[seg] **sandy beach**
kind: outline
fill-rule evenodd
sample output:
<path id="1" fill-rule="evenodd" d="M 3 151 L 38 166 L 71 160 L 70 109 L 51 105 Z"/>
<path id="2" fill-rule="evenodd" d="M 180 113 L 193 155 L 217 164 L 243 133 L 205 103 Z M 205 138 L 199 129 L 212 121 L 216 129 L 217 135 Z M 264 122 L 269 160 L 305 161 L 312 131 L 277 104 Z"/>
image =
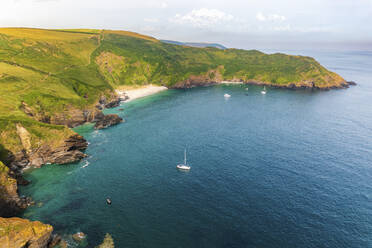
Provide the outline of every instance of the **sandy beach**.
<path id="1" fill-rule="evenodd" d="M 117 94 L 124 99 L 126 98 L 128 98 L 122 102 L 127 102 L 140 98 L 154 94 L 168 89 L 168 88 L 164 86 L 149 85 L 137 88 L 120 89 L 116 90 Z"/>

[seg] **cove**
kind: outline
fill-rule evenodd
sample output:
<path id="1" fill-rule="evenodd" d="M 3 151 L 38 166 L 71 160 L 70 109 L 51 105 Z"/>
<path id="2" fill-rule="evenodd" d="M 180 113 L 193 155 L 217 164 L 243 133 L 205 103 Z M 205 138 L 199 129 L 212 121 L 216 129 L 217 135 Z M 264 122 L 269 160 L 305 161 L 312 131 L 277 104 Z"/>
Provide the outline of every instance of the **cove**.
<path id="1" fill-rule="evenodd" d="M 94 131 L 91 125 L 84 125 L 75 129 L 91 143 L 86 152 L 89 156 L 79 163 L 67 165 L 49 165 L 26 173 L 25 177 L 33 183 L 21 189 L 21 193 L 32 197 L 36 203 L 25 212 L 22 217 L 53 224 L 57 233 L 70 234 L 81 231 L 87 234 L 87 247 L 93 247 L 100 243 L 106 232 L 114 237 L 116 247 L 368 247 L 372 245 L 372 153 L 372 97 L 371 53 L 354 52 L 333 54 L 324 52 L 315 54 L 316 58 L 333 70 L 358 82 L 358 86 L 345 90 L 323 91 L 295 91 L 269 88 L 266 95 L 259 94 L 262 88 L 257 86 L 225 85 L 185 90 L 168 90 L 152 96 L 130 102 L 106 112 L 116 113 L 125 119 L 125 123 L 104 130 Z M 191 172 L 177 171 L 176 165 L 183 160 L 183 148 L 187 148 Z M 106 205 L 106 197 L 111 197 L 112 205 Z M 226 100 L 223 96 L 226 92 L 232 97 Z"/>

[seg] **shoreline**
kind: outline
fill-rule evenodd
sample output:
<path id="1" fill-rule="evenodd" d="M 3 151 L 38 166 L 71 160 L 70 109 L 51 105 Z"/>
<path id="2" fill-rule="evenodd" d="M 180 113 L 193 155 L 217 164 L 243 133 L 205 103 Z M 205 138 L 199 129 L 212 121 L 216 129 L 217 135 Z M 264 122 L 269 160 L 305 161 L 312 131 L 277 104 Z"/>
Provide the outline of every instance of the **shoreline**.
<path id="1" fill-rule="evenodd" d="M 118 98 L 114 102 L 119 104 L 108 107 L 106 108 L 117 107 L 121 102 L 125 103 L 128 102 L 155 94 L 169 89 L 164 86 L 160 86 L 149 84 L 151 85 L 147 85 L 136 87 L 132 87 L 117 89 L 115 91 Z M 274 88 L 301 89 L 316 89 L 325 90 L 322 88 L 313 87 L 306 85 L 285 85 L 281 86 L 275 85 L 268 83 L 256 81 L 230 81 L 208 82 L 204 81 L 201 85 L 192 83 L 188 85 L 184 85 L 183 87 L 177 88 L 179 89 L 183 88 L 183 89 L 203 86 L 226 85 L 245 85 L 270 86 Z M 355 85 L 355 83 L 346 81 L 346 84 L 341 87 L 334 87 L 337 88 L 346 88 L 350 85 Z M 76 160 L 81 161 L 85 156 Z M 103 104 L 102 108 L 105 108 L 107 105 Z M 333 89 L 331 86 L 325 89 Z M 84 155 L 85 153 L 83 150 L 82 152 Z M 87 121 L 83 124 L 88 123 Z"/>
<path id="2" fill-rule="evenodd" d="M 182 89 L 198 87 L 203 87 L 219 85 L 247 85 L 266 86 L 274 88 L 288 89 L 293 90 L 303 90 L 307 89 L 316 90 L 325 90 L 340 89 L 344 89 L 357 85 L 354 81 L 343 81 L 335 85 L 325 85 L 317 86 L 314 82 L 310 81 L 281 84 L 266 82 L 254 80 L 250 80 L 246 81 L 242 80 L 230 81 L 226 80 L 216 81 L 201 81 L 196 80 L 192 81 L 188 81 L 184 82 L 169 88 L 174 89 Z"/>
<path id="3" fill-rule="evenodd" d="M 152 95 L 163 91 L 167 90 L 168 88 L 164 86 L 160 86 L 149 84 L 151 85 L 147 85 L 139 87 L 140 88 L 116 89 L 115 91 L 122 100 L 123 98 L 122 102 L 129 102 L 134 100 L 137 99 Z"/>

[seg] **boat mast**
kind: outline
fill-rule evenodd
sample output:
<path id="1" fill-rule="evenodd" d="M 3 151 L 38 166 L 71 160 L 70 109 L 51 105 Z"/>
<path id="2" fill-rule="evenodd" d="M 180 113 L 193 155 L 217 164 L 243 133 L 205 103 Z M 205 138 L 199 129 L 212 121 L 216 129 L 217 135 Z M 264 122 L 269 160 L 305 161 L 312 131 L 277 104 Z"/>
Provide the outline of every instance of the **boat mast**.
<path id="1" fill-rule="evenodd" d="M 184 151 L 184 165 L 186 165 L 186 148 Z"/>

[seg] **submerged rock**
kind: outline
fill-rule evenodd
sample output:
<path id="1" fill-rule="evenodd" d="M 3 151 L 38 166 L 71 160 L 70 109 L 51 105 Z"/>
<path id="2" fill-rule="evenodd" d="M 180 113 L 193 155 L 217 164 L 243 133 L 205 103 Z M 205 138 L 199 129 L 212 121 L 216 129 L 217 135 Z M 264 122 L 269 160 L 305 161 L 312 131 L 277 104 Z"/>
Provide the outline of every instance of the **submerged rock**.
<path id="1" fill-rule="evenodd" d="M 51 237 L 53 229 L 51 225 L 44 224 L 38 221 L 32 222 L 28 220 L 15 217 L 13 218 L 0 218 L 0 247 L 12 247 L 16 248 L 20 247 L 37 248 L 46 248 L 51 240 Z"/>
<path id="2" fill-rule="evenodd" d="M 86 236 L 83 232 L 79 232 L 74 234 L 73 233 L 72 237 L 76 242 L 80 242 L 84 240 L 86 237 Z"/>
<path id="3" fill-rule="evenodd" d="M 97 248 L 114 248 L 114 241 L 112 237 L 108 232 L 105 236 L 105 237 L 102 244 L 96 247 Z"/>
<path id="4" fill-rule="evenodd" d="M 103 119 L 96 122 L 95 126 L 93 127 L 96 129 L 103 129 L 117 124 L 123 122 L 123 119 L 118 116 L 119 115 L 113 114 L 107 114 L 109 115 L 105 115 Z"/>

